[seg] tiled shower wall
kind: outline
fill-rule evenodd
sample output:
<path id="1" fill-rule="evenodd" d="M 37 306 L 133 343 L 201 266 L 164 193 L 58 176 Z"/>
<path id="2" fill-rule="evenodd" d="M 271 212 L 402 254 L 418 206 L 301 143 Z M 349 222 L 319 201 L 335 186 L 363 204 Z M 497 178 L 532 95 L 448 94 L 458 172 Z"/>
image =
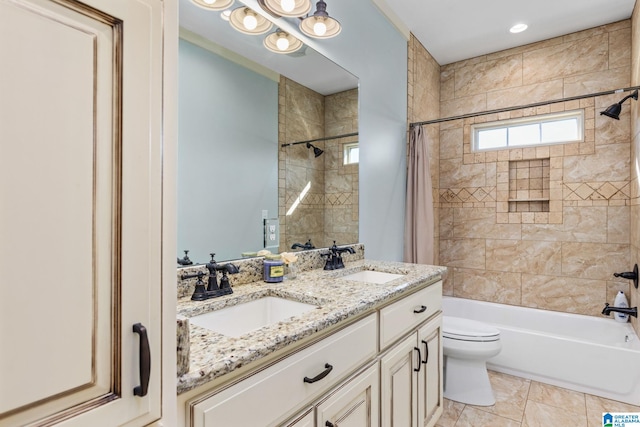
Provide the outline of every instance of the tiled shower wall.
<path id="1" fill-rule="evenodd" d="M 632 195 L 630 159 L 631 141 L 630 110 L 626 103 L 619 122 L 598 113 L 625 95 L 617 94 L 559 103 L 431 125 L 439 134 L 439 229 L 440 263 L 450 268 L 445 284 L 445 294 L 523 306 L 599 316 L 605 302 L 612 302 L 618 289 L 630 293 L 629 281 L 614 278 L 612 273 L 629 270 L 631 262 L 630 222 Z M 627 87 L 631 85 L 631 19 L 443 66 L 440 75 L 440 118 L 547 101 Z M 469 150 L 469 127 L 472 123 L 541 114 L 582 108 L 585 113 L 585 142 L 572 144 L 496 151 L 476 154 Z M 549 204 L 547 210 L 523 212 L 509 209 L 510 168 L 517 162 L 539 160 L 549 164 Z"/>
<path id="2" fill-rule="evenodd" d="M 412 34 L 408 46 L 408 108 L 407 115 L 409 123 L 436 119 L 440 117 L 440 66 L 430 54 Z M 440 160 L 438 155 L 440 148 L 440 136 L 438 125 L 426 127 L 429 146 L 430 162 L 434 201 L 434 250 L 435 264 L 439 264 L 439 247 L 440 243 L 439 230 L 439 202 L 438 195 L 440 174 L 439 170 Z"/>
<path id="3" fill-rule="evenodd" d="M 631 221 L 630 230 L 631 260 L 630 264 L 640 263 L 640 187 L 639 183 L 640 167 L 640 110 L 636 101 L 631 101 L 630 104 L 625 103 L 624 108 L 629 109 L 631 106 L 631 133 L 632 137 L 631 152 L 631 182 L 630 215 Z M 631 44 L 632 48 L 631 61 L 631 81 L 633 85 L 640 85 L 640 9 L 637 3 L 632 18 L 632 37 Z M 631 306 L 637 306 L 640 302 L 640 291 L 631 288 Z M 631 320 L 637 333 L 640 333 L 640 325 L 637 319 L 632 317 Z"/>
<path id="4" fill-rule="evenodd" d="M 316 247 L 328 247 L 336 240 L 338 244 L 358 242 L 358 165 L 342 165 L 342 147 L 344 143 L 358 141 L 357 136 L 326 141 L 319 141 L 312 144 L 325 151 L 322 155 L 316 158 L 312 150 L 304 144 L 279 148 L 279 192 L 280 251 L 288 251 L 295 242 L 305 244 L 309 238 Z M 283 144 L 351 133 L 358 131 L 358 93 L 357 89 L 326 96 L 317 93 L 285 77 L 281 77 L 279 88 L 279 143 Z M 309 188 L 292 215 L 286 216 L 287 212 L 308 184 Z"/>

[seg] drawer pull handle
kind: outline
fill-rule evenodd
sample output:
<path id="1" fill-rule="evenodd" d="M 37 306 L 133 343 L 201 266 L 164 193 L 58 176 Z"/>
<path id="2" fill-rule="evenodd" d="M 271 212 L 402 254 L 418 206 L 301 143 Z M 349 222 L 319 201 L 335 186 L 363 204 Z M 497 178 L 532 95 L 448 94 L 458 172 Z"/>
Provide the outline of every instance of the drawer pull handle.
<path id="1" fill-rule="evenodd" d="M 427 306 L 421 305 L 421 308 L 419 310 L 415 310 L 415 308 L 413 312 L 417 314 L 425 312 L 427 310 Z"/>
<path id="2" fill-rule="evenodd" d="M 427 364 L 429 356 L 429 352 L 428 343 L 424 340 L 420 341 L 424 344 L 425 350 L 425 357 L 423 361 L 422 362 L 423 364 Z"/>
<path id="3" fill-rule="evenodd" d="M 327 376 L 332 370 L 333 366 L 326 362 L 325 366 L 325 370 L 319 374 L 315 377 L 312 378 L 304 377 L 304 382 L 307 383 L 314 383 L 321 380 Z"/>
<path id="4" fill-rule="evenodd" d="M 417 368 L 414 368 L 415 373 L 420 371 L 421 363 L 421 359 L 422 359 L 420 350 L 418 347 L 414 347 L 418 354 L 418 359 Z"/>
<path id="5" fill-rule="evenodd" d="M 151 362 L 150 347 L 146 328 L 140 323 L 133 324 L 133 332 L 138 333 L 140 342 L 139 347 L 139 372 L 141 385 L 134 387 L 134 395 L 142 397 L 147 395 L 150 376 L 150 366 Z"/>
<path id="6" fill-rule="evenodd" d="M 334 427 L 334 424 L 329 421 L 326 421 L 325 426 L 328 427 Z"/>

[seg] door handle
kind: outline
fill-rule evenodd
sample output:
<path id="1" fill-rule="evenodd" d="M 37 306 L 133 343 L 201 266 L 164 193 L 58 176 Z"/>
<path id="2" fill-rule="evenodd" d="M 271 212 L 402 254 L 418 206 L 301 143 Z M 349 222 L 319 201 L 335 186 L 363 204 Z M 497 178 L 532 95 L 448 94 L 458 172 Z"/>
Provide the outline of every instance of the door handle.
<path id="1" fill-rule="evenodd" d="M 311 378 L 305 376 L 303 381 L 306 383 L 313 383 L 323 379 L 324 378 L 332 371 L 333 367 L 333 366 L 326 362 L 325 366 L 325 370 L 319 374 L 315 377 Z"/>
<path id="2" fill-rule="evenodd" d="M 425 357 L 423 361 L 422 362 L 423 364 L 427 364 L 429 356 L 429 351 L 428 344 L 425 340 L 421 340 L 421 341 L 424 345 L 425 349 Z"/>
<path id="3" fill-rule="evenodd" d="M 421 363 L 421 358 L 422 360 L 421 353 L 419 347 L 414 347 L 418 354 L 418 359 L 417 368 L 414 368 L 415 373 L 420 371 Z"/>
<path id="4" fill-rule="evenodd" d="M 150 376 L 151 359 L 149 342 L 146 328 L 140 323 L 133 324 L 133 332 L 139 334 L 140 343 L 139 346 L 139 365 L 140 385 L 135 387 L 134 388 L 134 395 L 142 397 L 147 395 Z"/>

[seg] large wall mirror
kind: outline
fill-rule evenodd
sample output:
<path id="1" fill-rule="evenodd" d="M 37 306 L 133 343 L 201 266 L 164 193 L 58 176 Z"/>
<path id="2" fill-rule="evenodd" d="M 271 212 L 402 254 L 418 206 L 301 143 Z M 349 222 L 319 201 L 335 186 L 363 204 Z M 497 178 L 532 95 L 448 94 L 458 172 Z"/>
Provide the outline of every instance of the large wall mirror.
<path id="1" fill-rule="evenodd" d="M 188 0 L 180 0 L 179 88 L 178 197 L 178 250 L 189 250 L 189 258 L 195 263 L 206 263 L 214 252 L 218 261 L 236 259 L 266 247 L 273 252 L 289 251 L 295 243 L 305 244 L 310 240 L 315 247 L 328 247 L 335 241 L 341 244 L 358 242 L 358 78 L 305 45 L 293 54 L 280 55 L 269 51 L 263 46 L 264 35 L 252 36 L 239 33 L 221 18 L 220 12 L 203 10 Z"/>

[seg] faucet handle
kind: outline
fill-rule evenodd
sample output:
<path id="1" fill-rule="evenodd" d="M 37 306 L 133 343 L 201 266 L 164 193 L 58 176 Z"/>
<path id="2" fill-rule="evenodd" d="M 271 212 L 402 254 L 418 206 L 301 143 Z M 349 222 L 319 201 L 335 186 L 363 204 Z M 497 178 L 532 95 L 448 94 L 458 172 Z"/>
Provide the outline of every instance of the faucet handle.
<path id="1" fill-rule="evenodd" d="M 632 281 L 636 290 L 638 287 L 639 281 L 639 277 L 638 264 L 636 263 L 632 271 L 625 272 L 619 273 L 613 273 L 614 278 L 615 277 L 621 277 Z"/>

